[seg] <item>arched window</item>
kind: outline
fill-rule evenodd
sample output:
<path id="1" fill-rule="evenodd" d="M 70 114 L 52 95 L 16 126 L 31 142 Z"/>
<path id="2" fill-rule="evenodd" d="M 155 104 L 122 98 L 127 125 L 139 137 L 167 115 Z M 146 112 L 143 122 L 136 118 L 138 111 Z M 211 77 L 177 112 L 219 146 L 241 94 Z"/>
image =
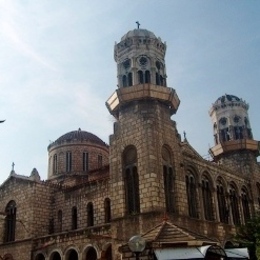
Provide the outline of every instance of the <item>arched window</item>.
<path id="1" fill-rule="evenodd" d="M 229 195 L 230 197 L 230 203 L 232 214 L 233 220 L 233 222 L 235 225 L 239 225 L 241 223 L 240 219 L 239 208 L 238 199 L 238 195 L 236 189 L 232 184 L 230 187 Z"/>
<path id="2" fill-rule="evenodd" d="M 15 237 L 16 221 L 16 205 L 15 201 L 10 201 L 7 205 L 5 211 L 6 216 L 5 219 L 5 242 L 15 241 Z"/>
<path id="3" fill-rule="evenodd" d="M 188 202 L 189 216 L 194 218 L 198 218 L 197 205 L 197 200 L 196 185 L 196 181 L 193 173 L 191 172 L 193 171 L 188 170 L 186 176 L 186 186 L 187 198 Z"/>
<path id="4" fill-rule="evenodd" d="M 84 172 L 88 172 L 89 164 L 89 156 L 88 152 L 83 152 L 83 156 L 82 160 L 83 166 L 83 170 Z"/>
<path id="5" fill-rule="evenodd" d="M 249 202 L 248 193 L 246 188 L 244 187 L 243 186 L 241 195 L 242 205 L 244 219 L 244 223 L 245 222 L 250 219 L 250 215 Z"/>
<path id="6" fill-rule="evenodd" d="M 138 71 L 138 76 L 139 84 L 143 84 L 144 83 L 143 72 L 144 71 Z"/>
<path id="7" fill-rule="evenodd" d="M 160 85 L 159 75 L 160 74 L 156 73 L 156 85 Z"/>
<path id="8" fill-rule="evenodd" d="M 58 171 L 58 165 L 57 154 L 55 154 L 53 158 L 53 172 L 55 175 Z"/>
<path id="9" fill-rule="evenodd" d="M 132 80 L 132 73 L 128 73 L 128 86 L 132 86 L 133 85 Z"/>
<path id="10" fill-rule="evenodd" d="M 58 222 L 57 220 L 58 224 L 58 226 L 57 224 L 58 228 L 58 232 L 62 232 L 62 210 L 59 210 L 57 216 Z"/>
<path id="11" fill-rule="evenodd" d="M 66 152 L 66 172 L 71 172 L 72 168 L 72 153 L 70 152 Z"/>
<path id="12" fill-rule="evenodd" d="M 229 214 L 226 202 L 225 190 L 223 184 L 221 180 L 218 180 L 217 183 L 217 198 L 218 206 L 219 218 L 220 222 L 228 224 L 228 216 Z"/>
<path id="13" fill-rule="evenodd" d="M 171 154 L 169 150 L 168 150 L 166 146 L 165 145 L 162 149 L 163 167 L 164 188 L 165 196 L 166 211 L 171 213 L 175 212 L 175 208 L 174 185 L 174 176 L 173 169 L 171 161 Z"/>
<path id="14" fill-rule="evenodd" d="M 105 219 L 105 223 L 109 223 L 111 219 L 111 206 L 110 199 L 108 198 L 106 198 L 104 202 Z"/>
<path id="15" fill-rule="evenodd" d="M 135 147 L 134 146 L 130 146 L 125 149 L 125 150 L 123 154 L 123 170 L 124 184 L 125 190 L 126 208 L 126 212 L 129 214 L 135 214 L 140 212 L 140 208 L 139 189 L 139 180 L 137 168 L 137 152 Z"/>
<path id="16" fill-rule="evenodd" d="M 150 71 L 146 70 L 148 71 L 145 71 L 145 83 L 150 83 Z"/>
<path id="17" fill-rule="evenodd" d="M 94 224 L 94 212 L 93 205 L 90 201 L 87 205 L 87 226 L 90 227 L 88 226 L 93 226 Z"/>
<path id="18" fill-rule="evenodd" d="M 73 207 L 72 210 L 72 228 L 73 230 L 78 228 L 77 225 L 78 218 L 77 213 L 77 207 Z"/>
<path id="19" fill-rule="evenodd" d="M 122 79 L 123 87 L 127 87 L 127 78 L 125 74 Z"/>
<path id="20" fill-rule="evenodd" d="M 205 175 L 203 175 L 202 180 L 202 192 L 203 202 L 204 212 L 204 216 L 206 220 L 212 220 L 214 219 L 213 212 L 212 195 L 212 187 L 207 176 Z"/>

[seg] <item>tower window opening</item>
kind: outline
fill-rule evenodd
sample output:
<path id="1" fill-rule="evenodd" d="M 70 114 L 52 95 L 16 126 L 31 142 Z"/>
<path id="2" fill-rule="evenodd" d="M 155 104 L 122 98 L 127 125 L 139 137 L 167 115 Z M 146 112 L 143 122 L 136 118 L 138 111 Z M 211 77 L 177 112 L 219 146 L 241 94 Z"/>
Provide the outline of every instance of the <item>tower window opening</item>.
<path id="1" fill-rule="evenodd" d="M 73 207 L 72 210 L 72 230 L 74 230 L 78 228 L 77 225 L 78 218 L 77 213 L 77 207 Z"/>
<path id="2" fill-rule="evenodd" d="M 56 174 L 58 170 L 58 169 L 57 154 L 55 154 L 53 158 L 53 173 Z"/>
<path id="3" fill-rule="evenodd" d="M 109 198 L 106 198 L 104 202 L 105 219 L 105 223 L 109 223 L 111 220 L 111 203 Z"/>
<path id="4" fill-rule="evenodd" d="M 72 169 L 72 153 L 70 152 L 66 152 L 66 172 L 70 172 Z"/>
<path id="5" fill-rule="evenodd" d="M 159 75 L 160 74 L 156 73 L 156 85 L 160 85 Z"/>
<path id="6" fill-rule="evenodd" d="M 83 152 L 83 170 L 84 172 L 88 172 L 89 168 L 89 156 L 87 152 Z"/>
<path id="7" fill-rule="evenodd" d="M 127 79 L 125 75 L 124 75 L 122 79 L 123 87 L 127 87 Z"/>
<path id="8" fill-rule="evenodd" d="M 225 129 L 221 129 L 220 131 L 221 141 L 223 142 L 231 140 L 230 139 L 229 129 L 227 128 L 223 128 Z"/>
<path id="9" fill-rule="evenodd" d="M 90 201 L 87 205 L 87 226 L 89 227 L 94 225 L 94 212 L 93 205 Z"/>
<path id="10" fill-rule="evenodd" d="M 126 181 L 125 182 L 127 185 L 126 190 L 127 206 L 128 210 L 128 214 L 135 214 L 140 212 L 139 190 L 139 183 L 137 169 L 135 166 L 127 168 L 125 173 L 126 177 Z"/>
<path id="11" fill-rule="evenodd" d="M 62 210 L 59 210 L 57 216 L 58 222 L 57 220 L 58 224 L 58 226 L 57 224 L 58 228 L 58 232 L 62 232 Z"/>
<path id="12" fill-rule="evenodd" d="M 243 139 L 243 128 L 238 126 L 235 126 L 234 129 L 235 138 L 236 140 Z"/>
<path id="13" fill-rule="evenodd" d="M 148 71 L 145 71 L 145 83 L 150 83 L 150 71 L 146 70 Z"/>
<path id="14" fill-rule="evenodd" d="M 103 160 L 102 155 L 98 155 L 98 166 L 99 168 L 102 167 L 103 163 Z"/>
<path id="15" fill-rule="evenodd" d="M 165 195 L 166 211 L 170 213 L 171 213 L 175 212 L 174 201 L 174 179 L 172 167 L 164 165 L 163 167 L 164 185 Z"/>
<path id="16" fill-rule="evenodd" d="M 143 71 L 138 71 L 138 78 L 139 84 L 143 84 L 144 82 Z"/>
<path id="17" fill-rule="evenodd" d="M 128 73 L 128 86 L 132 86 L 133 85 L 132 80 L 132 73 L 130 73 L 132 72 Z"/>

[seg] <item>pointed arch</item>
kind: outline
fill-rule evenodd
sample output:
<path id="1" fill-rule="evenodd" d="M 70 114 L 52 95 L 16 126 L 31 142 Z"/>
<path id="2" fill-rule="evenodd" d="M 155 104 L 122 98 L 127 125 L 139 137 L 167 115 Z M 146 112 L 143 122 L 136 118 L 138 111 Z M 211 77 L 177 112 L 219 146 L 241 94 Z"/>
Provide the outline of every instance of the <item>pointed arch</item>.
<path id="1" fill-rule="evenodd" d="M 15 241 L 16 222 L 16 213 L 17 215 L 16 202 L 13 200 L 11 200 L 7 205 L 5 209 L 5 215 L 6 213 L 5 222 L 5 237 L 4 241 L 7 242 Z"/>
<path id="2" fill-rule="evenodd" d="M 241 190 L 241 195 L 242 207 L 244 222 L 245 222 L 250 219 L 250 215 L 249 198 L 248 191 L 246 187 L 244 185 Z"/>
<path id="3" fill-rule="evenodd" d="M 229 192 L 230 204 L 232 215 L 233 220 L 233 224 L 238 225 L 241 223 L 240 219 L 239 206 L 238 193 L 236 185 L 233 183 L 230 184 Z"/>
<path id="4" fill-rule="evenodd" d="M 126 147 L 123 153 L 123 178 L 124 180 L 125 194 L 126 210 L 127 214 L 135 214 L 140 212 L 140 208 L 139 187 L 139 179 L 137 167 L 137 151 L 135 147 L 136 146 L 131 145 L 127 147 Z"/>
<path id="5" fill-rule="evenodd" d="M 219 220 L 220 222 L 225 223 L 227 224 L 228 222 L 229 211 L 227 207 L 226 194 L 226 190 L 223 179 L 219 177 L 217 180 L 216 184 L 217 194 L 217 202 L 218 206 Z"/>
<path id="6" fill-rule="evenodd" d="M 164 187 L 166 211 L 166 212 L 171 213 L 175 212 L 176 207 L 175 206 L 175 178 L 172 161 L 172 155 L 170 148 L 166 145 L 165 144 L 162 148 L 163 171 Z"/>
<path id="7" fill-rule="evenodd" d="M 197 198 L 197 182 L 195 172 L 193 168 L 190 167 L 186 169 L 186 177 L 185 175 L 186 182 L 186 186 L 187 200 L 188 204 L 189 216 L 194 218 L 198 218 L 198 213 L 197 209 L 198 205 Z"/>
<path id="8" fill-rule="evenodd" d="M 202 198 L 204 210 L 204 216 L 206 220 L 214 220 L 213 207 L 213 198 L 212 194 L 213 190 L 212 182 L 207 172 L 204 172 L 202 176 L 201 186 L 202 190 Z"/>

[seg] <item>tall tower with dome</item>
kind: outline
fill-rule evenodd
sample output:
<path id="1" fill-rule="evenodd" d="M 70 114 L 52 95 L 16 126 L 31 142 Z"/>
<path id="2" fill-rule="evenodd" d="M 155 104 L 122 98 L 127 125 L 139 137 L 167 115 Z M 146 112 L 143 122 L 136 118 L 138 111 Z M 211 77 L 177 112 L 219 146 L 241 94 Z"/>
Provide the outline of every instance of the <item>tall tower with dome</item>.
<path id="1" fill-rule="evenodd" d="M 175 161 L 173 153 L 178 157 L 177 149 L 180 139 L 175 123 L 170 117 L 176 113 L 180 102 L 175 90 L 167 86 L 167 80 L 165 59 L 166 45 L 150 31 L 143 29 L 134 29 L 123 36 L 120 42 L 115 44 L 114 55 L 117 66 L 118 88 L 106 102 L 109 111 L 116 119 L 114 126 L 114 133 L 110 137 L 110 158 L 111 184 L 114 188 L 111 191 L 113 217 L 117 219 L 126 216 L 138 215 L 143 216 L 147 213 L 163 213 L 166 207 L 173 211 L 174 199 L 172 195 L 165 204 L 165 192 L 163 188 L 165 184 L 171 184 L 166 180 L 172 180 L 175 176 L 174 170 Z M 169 185 L 168 192 L 172 189 Z"/>
<path id="2" fill-rule="evenodd" d="M 209 112 L 213 125 L 213 130 L 215 145 L 210 150 L 210 152 L 213 157 L 214 161 L 218 162 L 227 166 L 238 169 L 241 173 L 249 174 L 253 172 L 257 164 L 256 158 L 259 154 L 259 148 L 258 141 L 254 140 L 248 112 L 249 106 L 246 102 L 237 96 L 225 94 L 216 100 Z"/>

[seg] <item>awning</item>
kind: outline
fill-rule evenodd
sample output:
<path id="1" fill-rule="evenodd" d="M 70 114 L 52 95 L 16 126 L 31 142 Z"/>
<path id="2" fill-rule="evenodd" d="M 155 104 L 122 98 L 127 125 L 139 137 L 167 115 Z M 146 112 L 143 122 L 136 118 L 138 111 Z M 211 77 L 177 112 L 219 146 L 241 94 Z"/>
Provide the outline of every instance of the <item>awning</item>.
<path id="1" fill-rule="evenodd" d="M 226 255 L 224 251 L 221 247 L 217 246 L 207 245 L 208 246 L 194 247 L 190 247 L 172 248 L 168 248 L 156 249 L 155 252 L 156 256 L 158 260 L 167 260 L 196 259 L 204 259 L 208 251 L 209 252 L 217 255 L 220 257 L 225 257 Z"/>
<path id="2" fill-rule="evenodd" d="M 229 249 L 225 249 L 225 252 L 228 258 L 236 258 L 245 259 L 249 259 L 249 255 L 248 250 L 247 248 L 233 248 Z"/>

